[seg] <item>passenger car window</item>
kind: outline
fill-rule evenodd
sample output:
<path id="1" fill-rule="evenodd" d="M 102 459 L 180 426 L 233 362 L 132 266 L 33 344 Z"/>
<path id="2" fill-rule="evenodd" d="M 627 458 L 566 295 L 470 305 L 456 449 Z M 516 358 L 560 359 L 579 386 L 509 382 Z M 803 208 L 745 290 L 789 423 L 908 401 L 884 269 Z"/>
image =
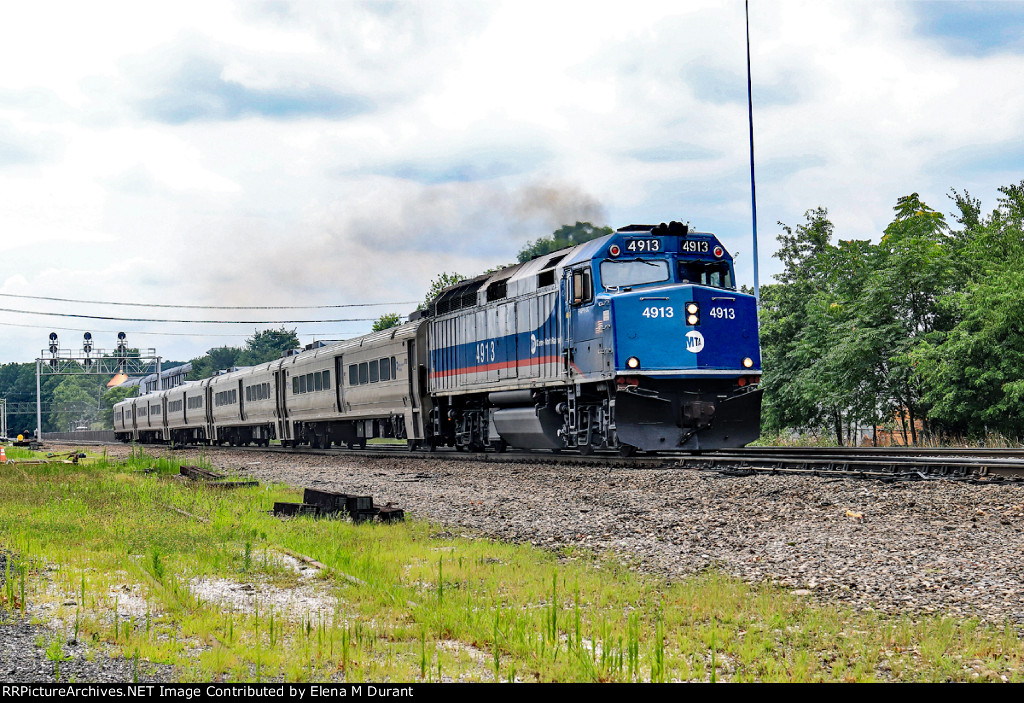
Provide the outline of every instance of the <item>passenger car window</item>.
<path id="1" fill-rule="evenodd" d="M 359 383 L 364 384 L 369 382 L 369 377 L 368 366 L 367 362 L 363 362 L 359 364 Z"/>
<path id="2" fill-rule="evenodd" d="M 388 358 L 379 359 L 380 379 L 382 381 L 389 381 L 391 378 L 390 367 L 390 363 Z"/>
<path id="3" fill-rule="evenodd" d="M 377 360 L 369 361 L 369 382 L 374 383 L 378 382 L 379 378 L 379 369 Z"/>

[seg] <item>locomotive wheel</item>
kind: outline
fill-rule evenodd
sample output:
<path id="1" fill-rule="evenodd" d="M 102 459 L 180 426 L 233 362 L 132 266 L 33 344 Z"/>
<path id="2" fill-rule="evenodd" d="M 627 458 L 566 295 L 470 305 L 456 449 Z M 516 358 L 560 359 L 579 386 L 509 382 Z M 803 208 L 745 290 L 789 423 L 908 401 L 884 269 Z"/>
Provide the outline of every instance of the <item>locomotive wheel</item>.
<path id="1" fill-rule="evenodd" d="M 321 448 L 321 440 L 319 436 L 315 431 L 311 431 L 310 436 L 310 442 L 311 448 L 317 449 Z"/>
<path id="2" fill-rule="evenodd" d="M 619 448 L 619 455 L 622 457 L 630 457 L 636 454 L 637 449 L 635 446 L 627 444 L 621 444 Z"/>
<path id="3" fill-rule="evenodd" d="M 353 450 L 355 446 L 355 442 L 354 441 L 350 441 L 346 443 L 346 445 L 348 450 Z"/>
<path id="4" fill-rule="evenodd" d="M 581 444 L 578 448 L 579 453 L 584 456 L 588 456 L 593 454 L 594 448 L 591 444 L 587 443 L 588 444 Z"/>

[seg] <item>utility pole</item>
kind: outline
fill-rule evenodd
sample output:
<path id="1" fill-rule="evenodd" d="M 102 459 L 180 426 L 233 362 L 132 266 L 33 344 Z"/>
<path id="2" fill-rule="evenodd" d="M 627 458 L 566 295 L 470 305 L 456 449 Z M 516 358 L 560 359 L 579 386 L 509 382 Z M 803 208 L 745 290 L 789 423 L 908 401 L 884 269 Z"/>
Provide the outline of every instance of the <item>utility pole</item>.
<path id="1" fill-rule="evenodd" d="M 750 156 L 750 170 L 753 234 L 753 255 L 755 300 L 759 309 L 760 301 L 758 261 L 757 226 L 754 157 L 754 139 L 752 109 L 752 92 L 749 27 L 749 0 L 745 0 L 746 24 L 746 42 L 747 54 L 748 112 Z"/>

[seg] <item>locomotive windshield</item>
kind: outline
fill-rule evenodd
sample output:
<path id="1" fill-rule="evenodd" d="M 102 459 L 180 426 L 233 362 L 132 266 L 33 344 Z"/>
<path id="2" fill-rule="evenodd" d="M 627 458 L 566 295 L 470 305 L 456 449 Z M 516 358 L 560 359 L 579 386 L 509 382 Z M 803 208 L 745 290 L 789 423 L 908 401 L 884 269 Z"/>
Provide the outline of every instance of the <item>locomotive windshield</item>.
<path id="1" fill-rule="evenodd" d="M 608 261 L 602 262 L 600 267 L 602 282 L 605 288 L 618 288 L 667 281 L 671 277 L 667 260 L 636 260 Z"/>
<path id="2" fill-rule="evenodd" d="M 724 262 L 679 261 L 679 278 L 682 283 L 694 283 L 719 288 L 735 289 L 729 264 Z"/>

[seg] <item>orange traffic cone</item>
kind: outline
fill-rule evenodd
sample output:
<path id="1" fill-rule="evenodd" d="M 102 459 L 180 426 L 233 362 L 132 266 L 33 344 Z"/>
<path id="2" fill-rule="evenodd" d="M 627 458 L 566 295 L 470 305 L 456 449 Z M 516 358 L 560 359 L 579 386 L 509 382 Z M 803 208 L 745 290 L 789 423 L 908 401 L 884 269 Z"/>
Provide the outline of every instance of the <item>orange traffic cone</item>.
<path id="1" fill-rule="evenodd" d="M 7 460 L 4 446 L 0 446 L 0 463 L 6 464 Z"/>

